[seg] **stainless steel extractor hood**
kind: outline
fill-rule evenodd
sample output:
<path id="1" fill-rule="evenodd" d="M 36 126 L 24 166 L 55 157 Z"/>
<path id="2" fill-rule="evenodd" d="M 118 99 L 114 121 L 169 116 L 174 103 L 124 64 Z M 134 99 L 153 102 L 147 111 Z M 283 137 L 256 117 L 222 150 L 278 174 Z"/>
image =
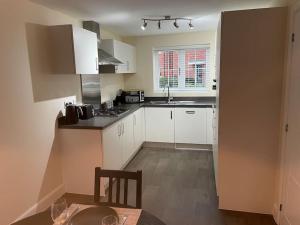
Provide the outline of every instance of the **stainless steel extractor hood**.
<path id="1" fill-rule="evenodd" d="M 112 72 L 116 70 L 113 68 L 117 65 L 123 64 L 124 63 L 120 61 L 107 52 L 100 48 L 101 41 L 100 34 L 100 26 L 97 22 L 93 21 L 83 21 L 83 28 L 90 31 L 94 32 L 97 34 L 98 42 L 98 50 L 99 66 L 100 72 L 103 72 L 102 66 L 104 68 L 110 68 L 108 72 Z"/>
<path id="2" fill-rule="evenodd" d="M 100 48 L 98 48 L 99 65 L 116 65 L 123 64 L 122 62 L 115 58 L 111 55 L 102 49 Z"/>

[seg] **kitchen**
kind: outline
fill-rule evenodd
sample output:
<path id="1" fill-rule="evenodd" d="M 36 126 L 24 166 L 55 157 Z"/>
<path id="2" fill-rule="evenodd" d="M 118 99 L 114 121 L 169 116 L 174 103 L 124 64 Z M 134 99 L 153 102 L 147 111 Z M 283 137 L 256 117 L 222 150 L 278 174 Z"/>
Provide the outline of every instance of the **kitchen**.
<path id="1" fill-rule="evenodd" d="M 221 0 L 211 4 L 206 1 L 191 1 L 185 9 L 186 3 L 152 2 L 143 1 L 140 5 L 125 1 L 121 3 L 88 1 L 58 1 L 36 0 L 29 1 L 3 0 L 0 4 L 2 31 L 0 37 L 2 77 L 0 82 L 1 100 L 3 104 L 1 132 L 1 202 L 10 202 L 1 208 L 0 224 L 22 223 L 23 219 L 43 215 L 52 203 L 63 196 L 69 201 L 85 204 L 94 203 L 95 168 L 133 172 L 141 170 L 143 174 L 142 197 L 142 212 L 147 212 L 165 224 L 297 224 L 299 218 L 293 214 L 294 207 L 298 201 L 297 168 L 282 166 L 291 162 L 286 149 L 286 134 L 295 134 L 294 125 L 287 118 L 297 121 L 296 110 L 297 102 L 288 97 L 296 92 L 288 74 L 293 73 L 295 52 L 291 50 L 291 43 L 297 43 L 297 1 L 249 1 L 225 3 Z M 110 182 L 106 180 L 100 184 L 99 190 L 102 198 Z M 135 190 L 130 183 L 128 202 L 133 201 L 131 194 Z M 290 183 L 285 181 L 289 172 L 294 176 Z M 287 198 L 285 193 L 294 193 L 295 199 Z"/>
<path id="2" fill-rule="evenodd" d="M 173 96 L 174 89 L 166 85 L 162 87 L 160 91 L 166 97 L 144 97 L 144 91 L 118 91 L 118 97 L 115 93 L 112 101 L 103 102 L 100 109 L 99 102 L 101 102 L 100 85 L 100 77 L 96 75 L 81 75 L 82 98 L 85 104 L 90 104 L 94 106 L 86 105 L 80 109 L 84 112 L 94 110 L 95 117 L 78 121 L 78 112 L 75 105 L 66 106 L 66 113 L 71 107 L 71 116 L 77 117 L 69 119 L 67 114 L 59 119 L 59 131 L 62 154 L 62 168 L 66 193 L 93 195 L 94 187 L 93 182 L 94 178 L 93 169 L 98 166 L 105 169 L 112 169 L 117 170 L 124 169 L 139 152 L 142 147 L 159 149 L 163 148 L 172 149 L 203 150 L 211 150 L 213 142 L 213 124 L 215 97 L 211 96 L 201 97 Z M 105 62 L 104 66 L 100 65 L 99 70 L 106 70 L 118 73 L 122 66 L 116 66 L 108 63 L 119 61 L 129 62 L 129 66 L 136 63 L 127 60 L 134 57 L 125 55 L 125 59 L 118 58 L 120 49 L 135 48 L 119 41 L 108 39 L 102 40 L 100 46 L 102 55 L 104 50 L 109 57 L 98 56 Z M 100 27 L 96 22 L 86 22 L 82 24 L 92 27 Z M 214 35 L 208 32 L 207 37 L 211 39 L 212 48 L 214 49 Z M 212 81 L 210 81 L 208 91 L 214 93 Z M 79 164 L 83 166 L 74 169 L 74 164 Z M 106 74 L 110 77 L 115 74 Z M 133 51 L 125 51 L 129 54 Z M 104 187 L 99 188 L 104 191 Z M 112 71 L 109 67 L 113 67 Z"/>

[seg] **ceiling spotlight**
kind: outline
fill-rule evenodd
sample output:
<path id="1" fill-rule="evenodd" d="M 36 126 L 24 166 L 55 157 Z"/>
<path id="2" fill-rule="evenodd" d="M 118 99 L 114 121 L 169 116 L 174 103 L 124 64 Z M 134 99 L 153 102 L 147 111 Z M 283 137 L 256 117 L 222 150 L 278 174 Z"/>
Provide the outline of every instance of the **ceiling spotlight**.
<path id="1" fill-rule="evenodd" d="M 142 30 L 145 30 L 147 25 L 147 23 L 145 19 L 144 22 L 142 26 L 141 27 Z"/>
<path id="2" fill-rule="evenodd" d="M 179 25 L 177 24 L 177 20 L 175 20 L 174 23 L 173 23 L 176 28 L 179 28 Z"/>
<path id="3" fill-rule="evenodd" d="M 161 29 L 161 21 L 159 19 L 158 24 L 158 29 Z"/>
<path id="4" fill-rule="evenodd" d="M 195 28 L 194 27 L 190 19 L 189 27 L 191 30 Z"/>

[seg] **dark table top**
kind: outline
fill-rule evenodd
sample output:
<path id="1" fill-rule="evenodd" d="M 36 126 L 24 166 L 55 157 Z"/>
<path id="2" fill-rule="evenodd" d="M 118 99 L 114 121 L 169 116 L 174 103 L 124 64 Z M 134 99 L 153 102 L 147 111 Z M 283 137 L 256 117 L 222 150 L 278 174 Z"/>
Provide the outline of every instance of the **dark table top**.
<path id="1" fill-rule="evenodd" d="M 10 225 L 53 225 L 53 220 L 52 222 L 50 210 L 46 210 L 46 211 L 39 213 L 24 219 Z M 141 214 L 138 221 L 137 225 L 167 225 L 150 213 L 149 213 L 146 211 L 142 210 Z"/>

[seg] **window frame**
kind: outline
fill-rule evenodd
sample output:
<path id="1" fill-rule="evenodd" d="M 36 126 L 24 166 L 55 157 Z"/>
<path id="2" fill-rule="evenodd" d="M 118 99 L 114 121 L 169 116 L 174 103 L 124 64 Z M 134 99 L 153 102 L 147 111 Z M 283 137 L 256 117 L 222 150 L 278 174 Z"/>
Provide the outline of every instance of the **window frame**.
<path id="1" fill-rule="evenodd" d="M 158 52 L 161 51 L 184 50 L 195 49 L 200 48 L 207 49 L 208 53 L 206 57 L 207 57 L 205 62 L 207 62 L 207 69 L 208 71 L 206 77 L 205 75 L 204 87 L 192 88 L 174 88 L 170 87 L 171 92 L 187 92 L 185 93 L 194 92 L 205 93 L 209 92 L 209 81 L 211 77 L 211 62 L 210 51 L 211 49 L 210 44 L 199 44 L 197 45 L 190 45 L 174 46 L 162 47 L 152 48 L 153 68 L 153 92 L 156 93 L 162 93 L 164 92 L 164 88 L 160 88 L 159 85 L 159 72 L 160 70 Z M 200 64 L 206 64 L 204 63 L 200 63 L 204 61 L 198 61 L 200 66 Z M 195 65 L 198 65 L 197 61 L 196 62 L 191 64 Z"/>

